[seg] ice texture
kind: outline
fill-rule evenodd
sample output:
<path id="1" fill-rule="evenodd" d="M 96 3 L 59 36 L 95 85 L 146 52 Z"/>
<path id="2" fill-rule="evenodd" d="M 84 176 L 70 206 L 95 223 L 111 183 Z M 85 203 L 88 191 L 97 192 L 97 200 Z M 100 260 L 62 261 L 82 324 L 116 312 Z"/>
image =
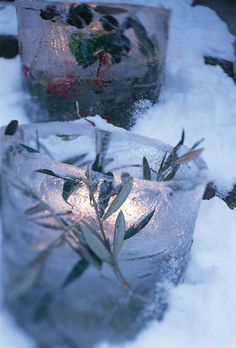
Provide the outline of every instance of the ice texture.
<path id="1" fill-rule="evenodd" d="M 107 119 L 111 120 L 113 124 L 129 129 L 135 122 L 132 114 L 135 103 L 142 99 L 147 99 L 153 103 L 157 101 L 163 81 L 168 31 L 169 10 L 163 8 L 129 5 L 105 4 L 106 9 L 100 12 L 98 5 L 92 3 L 88 5 L 93 16 L 92 22 L 81 28 L 73 25 L 67 20 L 70 7 L 72 3 L 66 2 L 16 0 L 18 27 L 22 63 L 25 77 L 24 81 L 33 103 L 25 103 L 32 120 L 37 122 L 44 121 L 69 120 L 77 118 L 75 102 L 79 102 L 81 116 L 100 115 Z M 118 24 L 118 29 L 110 31 L 103 28 L 100 21 L 105 12 Z M 56 16 L 51 20 L 42 19 L 41 11 L 45 11 L 47 5 L 56 7 Z M 122 48 L 122 41 L 126 42 L 126 48 Z"/>
<path id="2" fill-rule="evenodd" d="M 2 172 L 3 202 L 3 226 L 5 269 L 4 287 L 5 301 L 20 323 L 24 327 L 33 335 L 40 344 L 46 344 L 50 347 L 68 347 L 67 340 L 88 348 L 104 339 L 115 342 L 131 338 L 143 327 L 143 321 L 154 317 L 161 318 L 167 305 L 166 294 L 162 284 L 167 281 L 177 283 L 182 277 L 186 267 L 191 247 L 194 227 L 207 178 L 205 162 L 200 158 L 183 166 L 173 181 L 165 182 L 148 181 L 141 178 L 140 168 L 134 171 L 132 165 L 141 164 L 143 156 L 147 157 L 151 166 L 158 168 L 165 153 L 172 151 L 170 146 L 156 140 L 132 134 L 101 122 L 96 128 L 84 120 L 78 122 L 45 124 L 21 126 L 15 136 L 2 136 L 3 160 Z M 129 228 L 139 217 L 155 208 L 155 213 L 149 224 L 136 236 L 125 242 L 119 260 L 122 271 L 136 293 L 151 301 L 156 301 L 155 312 L 148 304 L 135 300 L 117 285 L 110 267 L 104 266 L 101 272 L 90 266 L 80 279 L 63 289 L 59 288 L 78 259 L 77 255 L 65 244 L 53 250 L 47 260 L 40 278 L 36 286 L 17 296 L 16 291 L 18 286 L 22 268 L 35 259 L 38 253 L 33 249 L 33 245 L 55 240 L 60 232 L 53 217 L 47 217 L 47 212 L 27 218 L 25 211 L 37 203 L 29 192 L 34 192 L 56 212 L 65 213 L 72 208 L 62 198 L 63 180 L 36 172 L 39 168 L 51 170 L 60 177 L 81 178 L 85 176 L 86 162 L 93 159 L 104 136 L 108 139 L 108 145 L 104 153 L 104 161 L 113 158 L 107 165 L 108 170 L 114 170 L 114 185 L 120 185 L 120 168 L 123 164 L 134 178 L 133 189 L 122 207 Z M 72 213 L 67 217 L 71 223 L 83 219 L 96 226 L 94 210 L 91 206 L 87 189 L 82 185 L 70 198 L 69 202 L 73 206 Z M 84 164 L 70 165 L 57 161 L 57 159 L 66 161 L 66 154 L 77 148 L 77 155 L 83 154 L 86 147 L 87 153 Z M 48 294 L 54 297 L 48 311 L 42 319 L 37 321 L 37 308 Z M 116 213 L 105 224 L 108 235 L 112 239 Z M 29 153 L 21 144 L 41 149 L 42 153 Z M 99 184 L 104 182 L 105 176 L 94 173 Z M 63 149 L 61 154 L 57 154 L 58 148 Z M 44 227 L 42 223 L 47 223 L 50 227 Z M 18 224 L 12 224 L 13 218 Z"/>

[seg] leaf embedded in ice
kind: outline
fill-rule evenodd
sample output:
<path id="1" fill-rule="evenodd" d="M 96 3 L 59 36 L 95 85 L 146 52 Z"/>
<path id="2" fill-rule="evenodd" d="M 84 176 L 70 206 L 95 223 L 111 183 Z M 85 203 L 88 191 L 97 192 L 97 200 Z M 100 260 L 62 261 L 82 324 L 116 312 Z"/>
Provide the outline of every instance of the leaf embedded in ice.
<path id="1" fill-rule="evenodd" d="M 126 240 L 132 237 L 142 230 L 149 222 L 153 216 L 155 212 L 155 209 L 153 210 L 147 214 L 146 214 L 143 216 L 134 224 L 128 229 L 126 230 L 124 238 Z"/>
<path id="2" fill-rule="evenodd" d="M 48 314 L 49 309 L 54 297 L 52 293 L 48 292 L 43 296 L 39 302 L 39 303 L 34 313 L 33 320 L 35 321 L 39 321 L 44 319 Z"/>
<path id="3" fill-rule="evenodd" d="M 5 133 L 3 134 L 8 135 L 14 135 L 16 132 L 18 128 L 18 122 L 17 120 L 12 120 L 6 127 L 5 129 Z"/>
<path id="4" fill-rule="evenodd" d="M 112 259 L 110 251 L 107 248 L 104 242 L 94 228 L 88 224 L 84 222 L 80 224 L 80 227 L 86 240 L 86 241 L 91 249 L 101 260 L 110 264 L 112 264 Z"/>
<path id="5" fill-rule="evenodd" d="M 114 177 L 112 173 L 108 173 L 107 175 L 101 183 L 99 190 L 98 199 L 97 205 L 98 204 L 99 215 L 101 218 L 104 214 L 105 210 L 106 209 L 113 194 L 113 181 Z"/>
<path id="6" fill-rule="evenodd" d="M 30 153 L 39 153 L 39 151 L 31 147 L 27 146 L 23 144 L 20 144 L 24 149 Z"/>
<path id="7" fill-rule="evenodd" d="M 124 215 L 122 211 L 120 211 L 117 218 L 115 226 L 114 240 L 113 243 L 113 254 L 115 258 L 116 260 L 118 256 L 123 245 L 125 233 L 125 219 Z"/>
<path id="8" fill-rule="evenodd" d="M 99 152 L 96 156 L 94 163 L 92 164 L 92 168 L 90 168 L 94 171 L 102 173 L 103 171 L 103 167 L 100 161 L 100 154 Z"/>
<path id="9" fill-rule="evenodd" d="M 90 263 L 83 258 L 77 262 L 69 273 L 64 282 L 62 286 L 62 287 L 66 287 L 67 286 L 82 276 L 87 269 Z"/>
<path id="10" fill-rule="evenodd" d="M 143 179 L 145 180 L 149 180 L 150 182 L 151 178 L 151 171 L 148 161 L 146 157 L 143 157 Z"/>
<path id="11" fill-rule="evenodd" d="M 131 28 L 134 30 L 135 34 L 136 35 L 139 42 L 139 46 L 140 52 L 144 55 L 148 57 L 150 56 L 154 58 L 156 57 L 155 46 L 155 45 L 151 38 L 149 38 L 146 28 L 143 25 L 138 18 L 129 16 L 131 17 L 127 17 L 127 18 L 124 25 L 126 30 L 127 29 Z"/>
<path id="12" fill-rule="evenodd" d="M 63 163 L 70 164 L 70 165 L 74 165 L 81 166 L 81 167 L 86 164 L 87 160 L 85 163 L 85 159 L 87 156 L 87 152 L 86 154 L 82 154 L 77 156 L 73 156 L 69 158 L 63 160 Z"/>
<path id="13" fill-rule="evenodd" d="M 63 189 L 62 196 L 64 200 L 68 203 L 68 200 L 73 193 L 79 188 L 80 188 L 82 184 L 81 181 L 78 181 L 66 180 L 63 185 Z"/>
<path id="14" fill-rule="evenodd" d="M 39 169 L 34 172 L 45 174 L 50 176 L 57 177 L 58 179 L 59 176 L 52 171 L 47 169 Z"/>
<path id="15" fill-rule="evenodd" d="M 48 210 L 48 206 L 43 202 L 41 202 L 39 203 L 34 206 L 29 208 L 25 211 L 26 215 L 32 215 L 40 213 L 45 211 Z"/>
<path id="16" fill-rule="evenodd" d="M 48 255 L 49 255 L 49 249 L 47 249 L 39 254 L 36 258 L 20 271 L 19 276 L 19 281 L 17 281 L 11 295 L 14 297 L 17 297 L 22 295 L 26 293 L 30 288 L 36 284 L 41 274 L 44 265 Z"/>
<path id="17" fill-rule="evenodd" d="M 123 184 L 122 188 L 116 197 L 113 201 L 108 209 L 105 214 L 103 218 L 103 220 L 105 220 L 111 216 L 113 214 L 120 208 L 127 198 L 132 189 L 133 183 L 133 179 L 132 177 L 128 177 L 130 178 Z"/>
<path id="18" fill-rule="evenodd" d="M 113 7 L 109 5 L 110 6 L 101 5 L 97 5 L 93 7 L 94 11 L 95 11 L 102 14 L 119 14 L 126 13 L 128 10 L 124 8 L 118 7 Z"/>

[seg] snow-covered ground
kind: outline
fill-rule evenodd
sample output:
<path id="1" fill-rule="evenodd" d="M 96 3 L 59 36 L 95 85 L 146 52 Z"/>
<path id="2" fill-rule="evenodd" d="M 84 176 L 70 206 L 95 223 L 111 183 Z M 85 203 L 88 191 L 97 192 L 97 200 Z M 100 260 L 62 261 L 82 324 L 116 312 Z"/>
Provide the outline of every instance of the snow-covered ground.
<path id="1" fill-rule="evenodd" d="M 162 4 L 172 10 L 167 67 L 166 85 L 159 104 L 148 111 L 139 120 L 132 131 L 174 144 L 178 141 L 182 128 L 186 129 L 186 139 L 189 146 L 200 138 L 205 137 L 205 149 L 204 156 L 209 166 L 210 178 L 215 179 L 224 192 L 236 182 L 236 88 L 232 79 L 225 75 L 220 67 L 206 66 L 203 61 L 203 55 L 212 55 L 220 58 L 233 59 L 233 37 L 229 33 L 226 26 L 211 9 L 203 7 L 190 7 L 191 0 L 154 0 L 148 4 Z M 170 307 L 163 322 L 152 322 L 137 338 L 134 342 L 128 343 L 122 348 L 236 348 L 236 210 L 232 211 L 218 197 L 208 201 L 203 202 L 196 227 L 191 259 L 184 283 L 171 290 Z M 16 118 L 21 122 L 27 121 L 22 105 L 21 75 L 19 58 L 11 60 L 0 59 L 0 124 L 5 124 L 11 119 Z M 13 323 L 3 311 L 0 315 L 0 348 L 27 348 L 32 346 L 15 327 Z M 16 29 L 16 21 L 13 7 L 0 12 L 0 33 L 14 33 Z M 102 348 L 112 348 L 104 343 Z"/>

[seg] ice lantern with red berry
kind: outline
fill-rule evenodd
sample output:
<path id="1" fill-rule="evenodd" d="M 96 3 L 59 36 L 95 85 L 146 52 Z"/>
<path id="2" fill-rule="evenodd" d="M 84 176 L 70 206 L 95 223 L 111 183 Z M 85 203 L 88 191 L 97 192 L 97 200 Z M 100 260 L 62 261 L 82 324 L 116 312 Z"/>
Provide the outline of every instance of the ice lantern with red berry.
<path id="1" fill-rule="evenodd" d="M 111 4 L 105 3 L 84 3 L 56 2 L 37 0 L 16 0 L 20 46 L 24 75 L 24 84 L 29 93 L 31 101 L 27 100 L 26 106 L 30 117 L 35 121 L 69 120 L 77 118 L 78 107 L 76 111 L 75 103 L 78 102 L 80 116 L 85 116 L 98 114 L 114 124 L 129 129 L 134 123 L 134 112 L 136 103 L 142 100 L 149 100 L 152 104 L 157 101 L 163 81 L 165 61 L 169 14 L 168 10 L 144 6 Z"/>

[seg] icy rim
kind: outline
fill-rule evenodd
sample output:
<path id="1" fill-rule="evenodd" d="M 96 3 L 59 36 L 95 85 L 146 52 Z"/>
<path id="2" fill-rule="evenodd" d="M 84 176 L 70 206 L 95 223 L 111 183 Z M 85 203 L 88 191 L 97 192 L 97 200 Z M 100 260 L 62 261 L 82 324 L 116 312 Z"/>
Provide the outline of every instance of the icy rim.
<path id="1" fill-rule="evenodd" d="M 94 161 L 96 154 L 96 138 L 99 133 L 106 133 L 110 138 L 108 145 L 109 152 L 115 156 L 121 157 L 120 164 L 131 164 L 137 161 L 141 166 L 143 156 L 151 157 L 152 163 L 155 159 L 157 168 L 166 153 L 170 153 L 173 147 L 161 141 L 125 131 L 121 128 L 112 126 L 98 116 L 95 118 L 90 118 L 94 126 L 82 119 L 77 121 L 65 122 L 57 122 L 43 123 L 28 125 L 20 125 L 18 129 L 18 136 L 13 138 L 13 142 L 21 141 L 30 146 L 35 147 L 38 140 L 47 148 L 55 161 L 63 161 L 67 156 L 80 155 L 83 151 L 87 152 L 88 157 L 87 161 Z M 163 186 L 171 186 L 181 184 L 187 188 L 207 181 L 207 166 L 204 160 L 200 156 L 197 159 L 181 165 L 175 178 L 167 182 L 159 183 Z M 60 134 L 68 136 L 74 136 L 76 140 L 70 141 L 63 141 Z M 125 152 L 125 149 L 131 151 L 134 146 L 134 154 L 126 153 L 127 160 L 124 160 L 124 153 L 120 150 L 120 146 Z M 179 152 L 180 156 L 190 150 L 185 146 L 181 146 Z M 4 133 L 5 127 L 0 127 L 0 141 Z M 136 172 L 134 172 L 134 178 L 139 181 L 142 182 L 140 175 L 136 176 Z M 113 170 L 111 165 L 107 171 Z M 2 147 L 5 141 L 3 137 Z M 118 160 L 113 158 L 115 163 Z M 143 184 L 147 183 L 146 179 Z"/>

